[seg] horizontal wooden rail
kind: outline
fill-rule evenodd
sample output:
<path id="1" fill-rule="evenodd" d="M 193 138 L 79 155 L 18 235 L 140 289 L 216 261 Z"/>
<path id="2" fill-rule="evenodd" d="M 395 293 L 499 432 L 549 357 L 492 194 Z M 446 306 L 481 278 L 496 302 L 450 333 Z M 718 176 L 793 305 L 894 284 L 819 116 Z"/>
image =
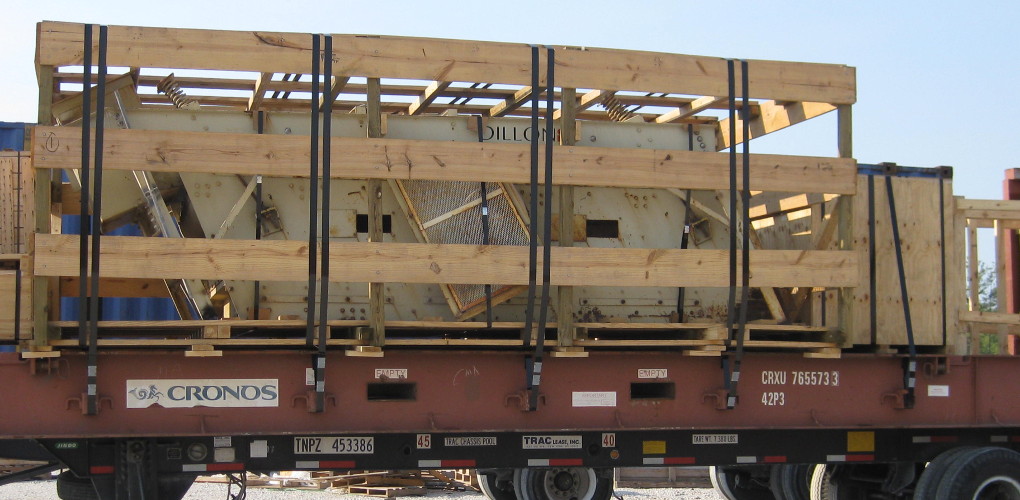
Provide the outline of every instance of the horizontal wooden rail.
<path id="1" fill-rule="evenodd" d="M 333 68 L 335 75 L 456 82 L 478 82 L 531 85 L 531 50 L 528 44 L 400 37 L 333 34 Z M 310 72 L 311 34 L 109 26 L 109 66 L 186 69 L 228 70 L 306 74 Z M 563 87 L 671 93 L 712 96 L 727 95 L 727 62 L 724 58 L 594 48 L 556 47 L 556 84 Z M 856 99 L 855 69 L 841 65 L 749 60 L 750 97 L 789 101 L 809 101 L 852 105 Z M 47 21 L 38 24 L 36 63 L 43 66 L 73 66 L 82 65 L 83 24 Z M 542 85 L 545 81 L 545 63 L 540 63 Z"/>
<path id="2" fill-rule="evenodd" d="M 1020 200 L 991 200 L 969 199 L 960 199 L 957 203 L 957 209 L 961 212 L 964 217 L 972 219 L 989 219 L 1012 220 L 1020 220 Z"/>
<path id="3" fill-rule="evenodd" d="M 300 281 L 307 277 L 307 244 L 299 241 L 180 239 L 111 236 L 103 238 L 101 277 L 253 280 L 270 281 Z M 521 246 L 444 245 L 408 243 L 336 243 L 331 244 L 331 280 L 338 282 L 382 282 L 527 285 L 528 248 Z M 552 247 L 551 284 L 556 285 L 583 286 L 681 286 L 728 287 L 728 250 L 624 249 L 565 247 Z M 751 287 L 851 287 L 857 285 L 857 253 L 846 251 L 751 250 Z M 68 276 L 78 273 L 79 236 L 73 235 L 37 234 L 36 239 L 36 274 L 43 276 Z"/>
<path id="4" fill-rule="evenodd" d="M 104 168 L 115 170 L 138 170 L 302 177 L 308 175 L 308 139 L 302 136 L 188 132 L 152 130 L 106 130 L 104 137 Z M 364 138 L 334 138 L 331 171 L 334 178 L 364 179 L 369 178 L 528 183 L 530 178 L 529 145 Z M 566 185 L 700 189 L 727 189 L 729 185 L 728 154 L 668 150 L 560 146 L 555 149 L 554 183 Z M 807 193 L 855 194 L 856 186 L 856 162 L 851 159 L 774 155 L 752 155 L 750 162 L 751 185 L 755 190 Z M 76 168 L 80 162 L 81 132 L 77 127 L 40 127 L 33 130 L 34 167 L 46 169 Z"/>

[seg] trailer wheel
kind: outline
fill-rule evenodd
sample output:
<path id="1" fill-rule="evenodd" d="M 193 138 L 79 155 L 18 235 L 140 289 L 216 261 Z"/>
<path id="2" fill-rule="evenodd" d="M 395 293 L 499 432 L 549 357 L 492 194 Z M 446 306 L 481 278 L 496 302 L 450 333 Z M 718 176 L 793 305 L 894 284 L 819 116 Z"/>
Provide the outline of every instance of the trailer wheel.
<path id="1" fill-rule="evenodd" d="M 63 500 L 98 500 L 99 496 L 92 482 L 89 478 L 81 478 L 77 476 L 69 470 L 65 470 L 58 475 L 56 479 L 56 484 L 57 496 Z"/>
<path id="2" fill-rule="evenodd" d="M 732 467 L 712 466 L 709 471 L 712 484 L 716 491 L 727 500 L 774 500 L 778 497 L 769 489 L 770 467 L 753 466 L 749 467 Z"/>
<path id="3" fill-rule="evenodd" d="M 1020 453 L 1004 448 L 985 447 L 970 451 L 957 456 L 947 469 L 939 484 L 934 499 L 939 500 L 955 500 L 962 499 L 985 500 L 1020 500 Z"/>
<path id="4" fill-rule="evenodd" d="M 514 476 L 514 488 L 517 500 L 609 500 L 613 492 L 612 469 L 597 469 L 581 467 L 562 467 L 560 468 L 532 468 L 516 469 Z"/>
<path id="5" fill-rule="evenodd" d="M 770 489 L 777 500 L 810 500 L 810 493 L 809 489 L 813 465 L 798 464 L 798 465 L 790 464 L 773 465 L 770 476 Z"/>
<path id="6" fill-rule="evenodd" d="M 504 473 L 494 471 L 482 473 L 480 472 L 476 473 L 479 487 L 484 495 L 490 500 L 516 500 L 516 495 L 513 485 L 513 474 L 511 470 Z"/>
<path id="7" fill-rule="evenodd" d="M 927 464 L 920 476 L 915 487 L 914 493 L 914 497 L 920 499 L 927 499 L 934 498 L 941 480 L 948 469 L 958 457 L 965 453 L 973 451 L 974 447 L 958 447 L 946 451 L 940 454 Z"/>
<path id="8" fill-rule="evenodd" d="M 850 470 L 849 466 L 826 464 L 820 464 L 815 466 L 811 479 L 810 490 L 810 500 L 867 500 L 871 489 L 866 485 L 850 480 L 849 475 Z"/>

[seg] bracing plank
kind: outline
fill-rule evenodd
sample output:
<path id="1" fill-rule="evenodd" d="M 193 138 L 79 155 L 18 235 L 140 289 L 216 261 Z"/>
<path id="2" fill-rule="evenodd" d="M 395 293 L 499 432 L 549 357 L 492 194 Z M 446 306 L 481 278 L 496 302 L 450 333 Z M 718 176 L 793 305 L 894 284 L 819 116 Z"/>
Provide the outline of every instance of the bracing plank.
<path id="1" fill-rule="evenodd" d="M 791 103 L 761 102 L 759 115 L 750 121 L 750 139 L 757 138 L 816 117 L 834 110 L 836 106 L 822 102 L 795 102 Z M 729 118 L 720 120 L 716 126 L 717 144 L 717 149 L 722 150 L 744 142 L 742 121 L 738 115 L 736 127 L 737 136 L 735 141 L 729 137 Z"/>
<path id="2" fill-rule="evenodd" d="M 530 85 L 531 76 L 531 50 L 528 44 L 402 37 L 334 34 L 335 74 L 369 77 Z M 292 33 L 109 26 L 109 66 L 250 71 L 256 72 L 309 73 L 310 33 Z M 706 95 L 727 95 L 727 61 L 722 58 L 637 51 L 556 46 L 556 83 L 564 87 Z M 840 65 L 749 60 L 750 87 L 753 98 L 850 104 L 856 101 L 855 68 Z M 74 66 L 82 64 L 83 24 L 45 21 L 38 25 L 37 65 Z M 541 63 L 540 83 L 545 84 L 545 63 Z"/>
<path id="3" fill-rule="evenodd" d="M 425 112 L 431 104 L 452 82 L 445 82 L 435 81 L 430 84 L 423 93 L 413 103 L 409 105 L 408 112 L 409 115 L 418 115 Z"/>
<path id="4" fill-rule="evenodd" d="M 112 170 L 138 170 L 213 173 L 302 177 L 307 175 L 307 138 L 299 136 L 129 130 L 108 130 L 105 135 L 104 168 Z M 332 156 L 332 173 L 335 178 L 447 180 L 528 183 L 530 178 L 529 146 L 525 144 L 476 143 L 386 139 L 333 138 L 332 148 L 345 154 Z M 725 189 L 729 187 L 727 154 L 677 150 L 626 149 L 573 146 L 559 146 L 555 149 L 554 184 L 564 185 L 708 189 Z M 856 190 L 856 167 L 853 159 L 768 155 L 751 155 L 751 185 L 760 190 L 854 194 Z M 72 127 L 36 127 L 33 131 L 33 155 L 36 168 L 63 169 L 80 162 L 80 130 Z"/>
<path id="5" fill-rule="evenodd" d="M 211 279 L 279 281 L 291 281 L 307 272 L 307 244 L 298 241 L 252 240 L 169 239 L 138 237 L 107 237 L 102 240 L 101 253 L 103 260 L 100 277 Z M 337 243 L 331 245 L 331 279 L 346 282 L 454 283 L 465 284 L 498 283 L 520 286 L 527 283 L 528 248 L 521 246 L 445 245 L 406 243 Z M 701 250 L 553 247 L 551 284 L 577 286 L 690 286 L 727 287 L 728 252 L 724 250 Z M 751 252 L 751 286 L 820 286 L 827 287 L 856 286 L 857 258 L 854 252 L 836 251 L 757 250 Z M 36 274 L 42 276 L 64 276 L 78 273 L 78 237 L 73 235 L 38 234 Z"/>

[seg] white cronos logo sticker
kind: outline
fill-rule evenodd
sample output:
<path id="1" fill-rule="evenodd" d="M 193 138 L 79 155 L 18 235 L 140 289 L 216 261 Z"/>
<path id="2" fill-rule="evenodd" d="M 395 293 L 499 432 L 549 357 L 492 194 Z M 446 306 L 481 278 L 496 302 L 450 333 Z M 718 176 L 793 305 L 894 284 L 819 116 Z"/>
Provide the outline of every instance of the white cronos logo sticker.
<path id="1" fill-rule="evenodd" d="M 126 387 L 127 408 L 145 408 L 156 405 L 166 408 L 217 407 L 279 407 L 278 379 L 153 379 L 151 380 L 127 380 Z"/>

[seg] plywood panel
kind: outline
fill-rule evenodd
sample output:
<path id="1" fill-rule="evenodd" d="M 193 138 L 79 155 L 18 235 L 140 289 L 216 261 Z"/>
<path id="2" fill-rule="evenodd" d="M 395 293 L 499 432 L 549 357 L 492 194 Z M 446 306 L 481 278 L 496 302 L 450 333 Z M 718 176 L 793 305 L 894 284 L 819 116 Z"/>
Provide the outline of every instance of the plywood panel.
<path id="1" fill-rule="evenodd" d="M 27 252 L 29 228 L 34 217 L 33 188 L 34 171 L 31 167 L 31 157 L 26 153 L 0 152 L 0 254 L 13 254 Z"/>
<path id="2" fill-rule="evenodd" d="M 905 275 L 915 343 L 926 346 L 943 346 L 941 272 L 942 266 L 939 201 L 939 179 L 892 177 Z M 904 345 L 908 343 L 899 281 L 885 177 L 875 175 L 874 182 L 876 245 L 876 296 L 871 298 L 868 283 L 868 202 L 867 175 L 858 178 L 859 195 L 854 199 L 854 247 L 860 254 L 863 284 L 854 291 L 854 320 L 850 340 L 856 344 L 869 344 L 872 340 L 870 306 L 872 299 L 876 304 L 877 327 L 873 341 L 880 345 Z M 947 242 L 952 234 L 954 226 L 952 210 L 946 212 Z M 954 243 L 948 242 L 947 266 L 952 262 Z M 946 198 L 951 198 L 951 182 L 945 181 Z M 953 322 L 951 317 L 946 319 L 951 329 Z M 947 275 L 952 271 L 947 267 Z"/>
<path id="3" fill-rule="evenodd" d="M 15 299 L 17 292 L 17 270 L 0 270 L 0 340 L 15 340 Z M 32 281 L 31 277 L 23 272 L 20 282 L 21 288 L 21 326 L 18 339 L 25 339 L 30 338 L 32 325 L 31 291 Z"/>

